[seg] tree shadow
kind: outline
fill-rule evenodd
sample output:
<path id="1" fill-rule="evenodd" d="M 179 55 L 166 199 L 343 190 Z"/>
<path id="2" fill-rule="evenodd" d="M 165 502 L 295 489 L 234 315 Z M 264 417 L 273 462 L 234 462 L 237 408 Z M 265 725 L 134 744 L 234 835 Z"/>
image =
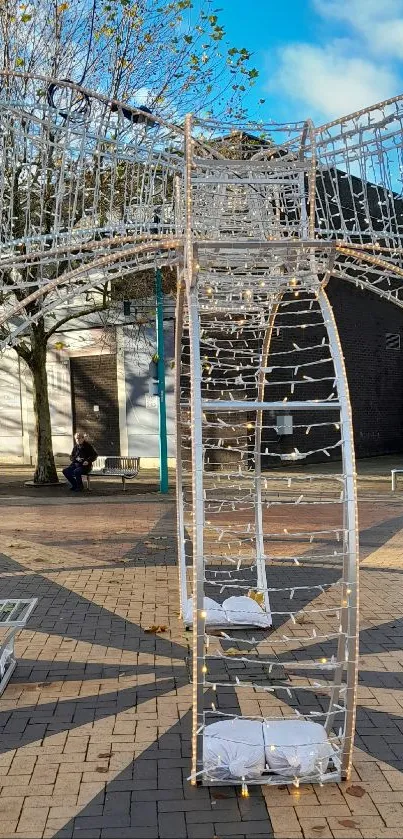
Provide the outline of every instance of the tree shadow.
<path id="1" fill-rule="evenodd" d="M 188 781 L 191 740 L 191 712 L 189 712 L 162 735 L 136 759 L 105 786 L 80 813 L 55 834 L 54 839 L 75 839 L 84 835 L 83 831 L 93 831 L 93 835 L 108 839 L 131 838 L 147 835 L 154 837 L 167 835 L 182 837 L 195 835 L 194 827 L 200 815 L 199 836 L 218 836 L 223 823 L 234 822 L 237 826 L 237 836 L 241 839 L 258 835 L 272 837 L 273 833 L 266 805 L 260 787 L 249 787 L 250 798 L 242 798 L 240 787 L 192 787 Z M 175 825 L 171 820 L 175 813 Z"/>

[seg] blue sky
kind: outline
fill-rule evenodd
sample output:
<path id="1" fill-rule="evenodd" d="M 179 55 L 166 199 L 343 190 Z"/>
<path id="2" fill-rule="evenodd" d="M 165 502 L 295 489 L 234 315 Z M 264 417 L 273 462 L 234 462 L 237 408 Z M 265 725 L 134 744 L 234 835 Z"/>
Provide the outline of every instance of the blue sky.
<path id="1" fill-rule="evenodd" d="M 217 7 L 221 9 L 220 17 L 230 39 L 236 46 L 245 47 L 254 53 L 253 62 L 260 74 L 253 95 L 247 96 L 251 116 L 282 121 L 305 119 L 308 115 L 318 124 L 403 92 L 403 0 L 248 0 L 218 0 Z M 265 98 L 265 104 L 257 109 L 254 105 L 260 97 Z"/>

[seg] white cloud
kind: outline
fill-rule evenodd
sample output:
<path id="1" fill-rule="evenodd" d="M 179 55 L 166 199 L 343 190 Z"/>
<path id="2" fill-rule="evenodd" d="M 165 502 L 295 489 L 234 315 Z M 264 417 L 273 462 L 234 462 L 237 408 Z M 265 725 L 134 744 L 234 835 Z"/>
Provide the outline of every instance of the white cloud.
<path id="1" fill-rule="evenodd" d="M 319 47 L 307 44 L 291 44 L 283 48 L 280 57 L 280 65 L 272 86 L 291 99 L 301 102 L 308 110 L 306 116 L 331 118 L 354 111 L 386 98 L 397 92 L 398 84 L 396 77 L 389 69 L 377 66 L 370 61 L 358 57 L 348 56 L 345 45 L 337 42 L 323 47 Z"/>
<path id="2" fill-rule="evenodd" d="M 395 58 L 399 60 L 403 59 L 403 0 L 313 0 L 314 9 L 324 18 L 347 23 L 351 29 L 352 34 L 359 40 L 361 40 L 366 52 L 383 55 L 385 59 Z"/>
<path id="3" fill-rule="evenodd" d="M 315 121 L 337 117 L 367 106 L 400 93 L 402 85 L 399 63 L 403 61 L 403 0 L 310 0 L 321 24 L 322 43 L 288 43 L 279 49 L 277 69 L 268 86 L 270 92 L 280 92 L 289 100 L 300 104 L 299 116 L 311 116 Z M 344 38 L 336 37 L 342 31 Z"/>
<path id="4" fill-rule="evenodd" d="M 358 27 L 368 20 L 382 20 L 399 16 L 403 11 L 403 4 L 402 0 L 313 0 L 313 5 L 322 17 L 331 17 L 342 20 L 347 20 Z"/>

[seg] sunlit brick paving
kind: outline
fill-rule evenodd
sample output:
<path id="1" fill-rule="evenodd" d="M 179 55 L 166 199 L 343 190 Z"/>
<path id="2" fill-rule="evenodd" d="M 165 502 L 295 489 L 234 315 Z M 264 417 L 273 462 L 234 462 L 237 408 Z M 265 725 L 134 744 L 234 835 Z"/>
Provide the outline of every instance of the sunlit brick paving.
<path id="1" fill-rule="evenodd" d="M 174 511 L 173 501 L 145 495 L 122 500 L 120 496 L 63 503 L 59 499 L 1 500 L 1 552 L 2 596 L 39 597 L 39 604 L 17 641 L 18 666 L 0 701 L 1 746 L 0 769 L 0 836 L 155 839 L 247 837 L 400 837 L 403 820 L 403 661 L 402 640 L 403 502 L 387 494 L 379 498 L 363 497 L 360 507 L 362 553 L 361 590 L 361 664 L 354 773 L 350 782 L 336 786 L 288 788 L 252 787 L 246 800 L 233 787 L 197 788 L 189 786 L 190 722 L 189 644 L 191 637 L 179 622 Z M 257 692 L 231 690 L 231 707 L 240 707 L 243 714 L 264 713 L 269 700 Z M 320 507 L 316 507 L 314 521 L 304 522 L 307 528 L 320 525 Z M 281 637 L 286 621 L 276 621 L 274 635 Z M 285 570 L 274 562 L 270 571 L 273 578 Z M 226 707 L 228 691 L 217 698 Z M 271 524 L 281 526 L 271 511 Z"/>

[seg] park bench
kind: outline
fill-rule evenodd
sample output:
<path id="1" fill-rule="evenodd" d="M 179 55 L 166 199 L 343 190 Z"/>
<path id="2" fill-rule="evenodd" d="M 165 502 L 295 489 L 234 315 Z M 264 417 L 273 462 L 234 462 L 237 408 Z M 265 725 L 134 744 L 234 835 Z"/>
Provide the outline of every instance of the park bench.
<path id="1" fill-rule="evenodd" d="M 2 694 L 17 664 L 14 648 L 16 632 L 25 626 L 30 615 L 38 602 L 38 598 L 24 599 L 8 599 L 0 599 L 0 628 L 1 632 L 0 645 L 0 695 Z"/>
<path id="2" fill-rule="evenodd" d="M 397 474 L 402 473 L 403 473 L 403 468 L 397 468 L 391 470 L 391 475 L 392 491 L 395 491 L 397 486 L 397 477 L 396 479 Z"/>
<path id="3" fill-rule="evenodd" d="M 121 477 L 123 485 L 124 492 L 126 488 L 126 481 L 137 477 L 140 466 L 140 457 L 100 456 L 94 461 L 92 471 L 88 475 L 82 476 L 86 479 L 87 485 L 87 489 L 90 490 L 90 483 L 93 478 L 102 477 Z"/>

